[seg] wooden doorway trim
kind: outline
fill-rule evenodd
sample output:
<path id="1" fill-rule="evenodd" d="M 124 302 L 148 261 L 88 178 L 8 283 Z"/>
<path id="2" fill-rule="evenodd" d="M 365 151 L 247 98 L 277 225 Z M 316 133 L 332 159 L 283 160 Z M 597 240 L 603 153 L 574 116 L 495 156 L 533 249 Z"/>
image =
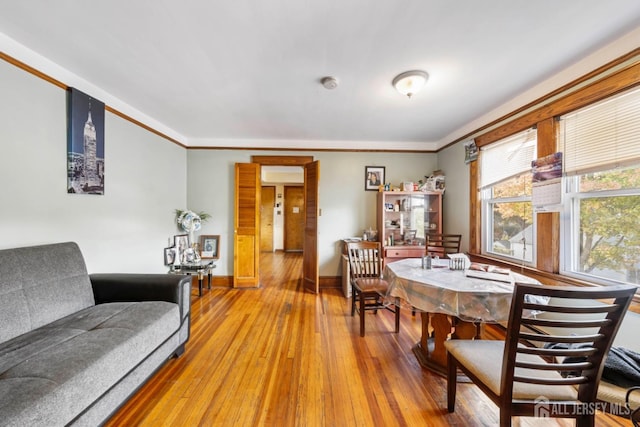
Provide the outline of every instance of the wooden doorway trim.
<path id="1" fill-rule="evenodd" d="M 304 187 L 305 197 L 305 212 L 303 262 L 303 283 L 304 289 L 313 293 L 319 294 L 319 272 L 318 249 L 318 232 L 319 198 L 319 182 L 320 176 L 319 165 L 319 161 L 315 161 L 304 165 L 305 175 L 305 183 Z"/>
<path id="2" fill-rule="evenodd" d="M 253 163 L 258 163 L 262 166 L 303 166 L 314 161 L 313 156 L 252 156 L 251 161 Z"/>
<path id="3" fill-rule="evenodd" d="M 318 200 L 317 196 L 319 184 L 319 161 L 314 161 L 313 156 L 252 156 L 251 161 L 262 166 L 300 166 L 305 167 L 305 193 L 308 196 L 310 191 L 316 195 L 314 197 L 306 197 L 305 204 L 306 215 L 305 222 L 305 238 L 303 253 L 303 280 L 305 289 L 315 293 L 319 293 L 319 277 L 317 227 Z M 313 164 L 310 175 L 307 166 Z M 306 182 L 312 180 L 314 182 Z"/>

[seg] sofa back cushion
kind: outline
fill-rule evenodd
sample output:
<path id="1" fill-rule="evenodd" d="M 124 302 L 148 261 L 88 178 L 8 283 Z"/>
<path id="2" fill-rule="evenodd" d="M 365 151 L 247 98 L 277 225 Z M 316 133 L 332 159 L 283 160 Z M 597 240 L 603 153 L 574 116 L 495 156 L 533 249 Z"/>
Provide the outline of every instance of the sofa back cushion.
<path id="1" fill-rule="evenodd" d="M 0 343 L 95 304 L 92 289 L 84 260 L 77 243 L 67 242 L 47 245 L 0 250 L 0 326 Z"/>

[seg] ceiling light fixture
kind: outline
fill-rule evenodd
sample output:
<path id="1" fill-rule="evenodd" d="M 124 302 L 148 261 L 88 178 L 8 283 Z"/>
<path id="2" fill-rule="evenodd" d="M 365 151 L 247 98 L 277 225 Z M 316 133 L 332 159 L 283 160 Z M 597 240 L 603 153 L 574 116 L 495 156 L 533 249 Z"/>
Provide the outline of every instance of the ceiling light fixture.
<path id="1" fill-rule="evenodd" d="M 398 92 L 410 98 L 424 86 L 429 77 L 426 72 L 419 70 L 414 70 L 410 71 L 404 72 L 394 78 L 392 84 Z"/>

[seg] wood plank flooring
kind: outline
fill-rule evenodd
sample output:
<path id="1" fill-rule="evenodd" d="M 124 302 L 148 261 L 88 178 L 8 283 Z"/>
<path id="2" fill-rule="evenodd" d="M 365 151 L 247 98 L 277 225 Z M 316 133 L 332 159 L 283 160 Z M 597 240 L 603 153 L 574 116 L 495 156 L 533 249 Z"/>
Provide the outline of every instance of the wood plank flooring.
<path id="1" fill-rule="evenodd" d="M 389 312 L 366 313 L 366 337 L 360 338 L 358 319 L 350 315 L 350 300 L 345 299 L 339 289 L 323 290 L 318 296 L 304 292 L 301 283 L 302 255 L 286 253 L 262 254 L 261 270 L 262 288 L 247 290 L 213 288 L 198 299 L 196 286 L 192 295 L 192 319 L 191 336 L 182 357 L 170 360 L 109 422 L 108 426 L 444 426 L 493 426 L 498 424 L 498 409 L 472 384 L 459 384 L 456 411 L 450 415 L 446 410 L 446 379 L 420 368 L 410 349 L 420 338 L 420 318 L 406 311 L 402 314 L 400 334 L 393 333 L 393 314 Z M 524 419 L 515 420 L 514 425 L 533 426 L 573 426 L 573 420 Z M 597 426 L 629 426 L 630 422 L 614 416 L 598 415 Z"/>

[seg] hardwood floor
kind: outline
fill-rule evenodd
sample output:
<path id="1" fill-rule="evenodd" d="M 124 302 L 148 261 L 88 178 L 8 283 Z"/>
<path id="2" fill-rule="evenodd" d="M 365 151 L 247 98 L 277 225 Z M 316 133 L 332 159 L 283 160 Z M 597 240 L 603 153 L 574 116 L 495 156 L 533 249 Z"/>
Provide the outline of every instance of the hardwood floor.
<path id="1" fill-rule="evenodd" d="M 493 426 L 498 424 L 498 410 L 473 384 L 459 384 L 456 411 L 450 415 L 446 410 L 446 379 L 420 368 L 410 348 L 420 338 L 420 316 L 412 317 L 408 309 L 402 314 L 400 334 L 393 333 L 393 314 L 389 312 L 366 313 L 366 337 L 360 338 L 358 319 L 350 315 L 350 300 L 345 299 L 339 289 L 323 290 L 318 296 L 304 292 L 301 283 L 302 255 L 298 253 L 262 254 L 261 270 L 262 285 L 261 289 L 243 290 L 216 287 L 198 299 L 196 286 L 192 295 L 192 317 L 191 336 L 182 357 L 170 360 L 109 422 L 108 426 L 468 426 Z M 519 425 L 574 426 L 571 420 L 523 419 Z M 597 426 L 629 426 L 630 422 L 614 416 L 598 415 Z"/>

